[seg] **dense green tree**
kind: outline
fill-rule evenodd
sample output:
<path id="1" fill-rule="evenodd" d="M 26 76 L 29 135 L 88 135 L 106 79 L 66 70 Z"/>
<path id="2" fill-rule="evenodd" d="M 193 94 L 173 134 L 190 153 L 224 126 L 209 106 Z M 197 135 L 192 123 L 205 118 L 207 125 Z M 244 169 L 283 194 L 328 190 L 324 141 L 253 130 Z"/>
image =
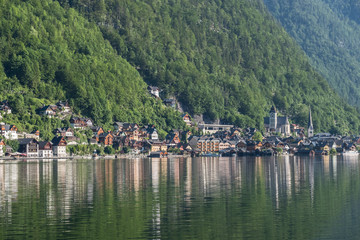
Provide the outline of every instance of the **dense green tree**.
<path id="1" fill-rule="evenodd" d="M 254 137 L 253 135 L 252 140 L 262 142 L 263 138 L 262 134 L 260 133 L 262 132 L 257 131 L 256 133 L 255 131 Z"/>
<path id="2" fill-rule="evenodd" d="M 162 135 L 174 128 L 185 128 L 178 112 L 163 106 L 160 100 L 150 97 L 146 90 L 147 84 L 160 86 L 162 97 L 175 96 L 184 110 L 194 114 L 203 114 L 205 120 L 220 120 L 225 123 L 232 123 L 242 127 L 249 126 L 263 128 L 263 119 L 274 102 L 283 114 L 291 115 L 295 122 L 305 125 L 308 106 L 312 108 L 314 124 L 317 131 L 328 131 L 335 127 L 341 132 L 357 132 L 360 126 L 359 113 L 342 101 L 319 74 L 314 71 L 302 51 L 269 14 L 261 1 L 233 0 L 226 1 L 204 0 L 195 2 L 190 0 L 165 1 L 95 0 L 54 1 L 48 0 L 7 1 L 0 0 L 0 80 L 1 100 L 9 99 L 16 114 L 3 119 L 25 130 L 33 130 L 36 126 L 47 140 L 52 137 L 51 128 L 68 125 L 68 121 L 51 120 L 37 116 L 35 110 L 45 104 L 67 99 L 76 112 L 93 119 L 108 129 L 113 121 L 137 122 L 143 124 L 154 124 Z"/>
<path id="3" fill-rule="evenodd" d="M 16 140 L 6 140 L 6 144 L 10 146 L 11 147 L 13 152 L 17 152 L 19 148 L 19 142 Z"/>
<path id="4" fill-rule="evenodd" d="M 358 68 L 360 61 L 360 17 L 360 5 L 358 0 L 314 0 L 310 1 L 296 0 L 264 0 L 270 11 L 281 23 L 287 31 L 300 45 L 310 59 L 311 64 L 323 75 L 339 94 L 351 104 L 358 106 L 360 102 L 360 87 L 359 83 L 360 69 Z"/>
<path id="5" fill-rule="evenodd" d="M 82 17 L 73 9 L 65 9 L 56 1 L 45 0 L 13 1 L 0 0 L 0 80 L 1 100 L 8 100 L 15 114 L 4 119 L 9 123 L 15 124 L 21 129 L 31 131 L 36 125 L 45 139 L 49 139 L 53 136 L 51 132 L 54 127 L 69 126 L 68 119 L 63 122 L 35 116 L 36 109 L 45 104 L 53 104 L 57 101 L 67 99 L 76 112 L 94 119 L 96 124 L 111 125 L 113 121 L 128 121 L 146 124 L 154 124 L 160 129 L 183 128 L 184 124 L 180 118 L 180 114 L 171 109 L 161 107 L 161 102 L 152 99 L 146 91 L 146 84 L 136 70 L 127 61 L 120 57 L 112 47 L 104 38 L 99 28 Z M 106 5 L 104 0 L 93 1 L 92 9 L 87 12 L 101 19 Z M 170 118 L 167 122 L 161 121 L 163 117 Z"/>
<path id="6" fill-rule="evenodd" d="M 262 1 L 234 0 L 223 1 L 209 0 L 193 1 L 189 0 L 167 1 L 146 1 L 116 0 L 94 1 L 78 0 L 74 1 L 62 0 L 61 4 L 66 8 L 73 7 L 99 26 L 104 36 L 120 55 L 133 65 L 148 84 L 160 86 L 163 96 L 175 96 L 181 104 L 184 110 L 193 114 L 204 114 L 204 119 L 210 121 L 218 119 L 225 123 L 232 123 L 242 127 L 250 126 L 262 128 L 264 115 L 266 117 L 271 105 L 275 104 L 282 113 L 293 116 L 294 122 L 306 125 L 306 119 L 303 115 L 310 105 L 313 110 L 316 131 L 327 131 L 336 124 L 344 132 L 343 126 L 350 126 L 351 131 L 357 132 L 359 128 L 359 113 L 345 104 L 334 92 L 320 75 L 314 71 L 303 52 L 279 25 L 268 12 Z M 94 9 L 99 3 L 106 5 L 100 9 Z M 343 119 L 345 125 L 338 125 L 339 119 Z M 314 36 L 310 36 L 308 42 Z"/>

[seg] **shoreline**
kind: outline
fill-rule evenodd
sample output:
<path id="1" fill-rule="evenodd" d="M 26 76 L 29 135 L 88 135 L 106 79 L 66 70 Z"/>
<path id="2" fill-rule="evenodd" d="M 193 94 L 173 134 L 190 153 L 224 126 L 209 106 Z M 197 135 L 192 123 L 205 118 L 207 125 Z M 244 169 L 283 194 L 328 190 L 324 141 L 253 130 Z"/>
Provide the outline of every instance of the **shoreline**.
<path id="1" fill-rule="evenodd" d="M 0 163 L 5 161 L 9 162 L 14 161 L 18 162 L 25 161 L 37 160 L 38 161 L 42 160 L 44 161 L 65 160 L 80 160 L 84 159 L 88 160 L 95 159 L 128 159 L 145 158 L 149 158 L 149 154 L 113 154 L 111 155 L 94 156 L 90 155 L 80 155 L 61 157 L 55 157 L 57 156 L 51 157 L 4 157 L 0 157 Z M 190 155 L 170 155 L 170 154 L 166 157 L 170 158 L 183 157 L 190 157 Z"/>
<path id="2" fill-rule="evenodd" d="M 99 160 L 104 159 L 102 160 L 117 159 L 128 159 L 149 158 L 153 158 L 146 154 L 112 154 L 110 155 L 95 156 L 91 155 L 77 155 L 62 157 L 56 157 L 58 156 L 50 157 L 14 157 L 16 156 L 8 157 L 10 156 L 4 157 L 0 157 L 0 163 L 7 162 L 15 162 L 38 161 L 44 161 L 46 162 L 58 160 L 62 161 L 73 160 Z M 360 156 L 360 154 L 337 153 L 333 155 L 330 154 L 325 156 Z M 192 157 L 190 155 L 169 154 L 163 158 Z M 302 155 L 291 154 L 287 154 L 281 153 L 283 154 L 273 155 L 274 156 L 300 156 Z M 206 156 L 197 156 L 200 157 L 208 157 Z M 215 157 L 223 157 L 221 156 L 212 156 Z M 226 157 L 232 157 L 230 156 L 223 156 Z M 246 156 L 251 156 L 249 155 L 243 155 Z M 243 157 L 241 156 L 235 156 L 238 157 Z M 316 155 L 319 156 L 321 155 Z M 263 156 L 258 156 L 261 157 Z"/>

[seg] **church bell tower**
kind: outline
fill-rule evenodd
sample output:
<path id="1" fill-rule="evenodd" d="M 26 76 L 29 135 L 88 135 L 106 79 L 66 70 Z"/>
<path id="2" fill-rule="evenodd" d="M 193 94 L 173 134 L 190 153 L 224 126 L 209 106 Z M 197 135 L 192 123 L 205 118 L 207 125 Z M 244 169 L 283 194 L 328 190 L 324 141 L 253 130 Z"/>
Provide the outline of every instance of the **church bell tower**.
<path id="1" fill-rule="evenodd" d="M 309 115 L 308 130 L 308 138 L 310 138 L 314 136 L 314 129 L 312 121 L 311 109 L 309 106 Z"/>
<path id="2" fill-rule="evenodd" d="M 269 126 L 270 131 L 276 131 L 277 129 L 277 114 L 276 109 L 273 105 L 270 111 Z"/>

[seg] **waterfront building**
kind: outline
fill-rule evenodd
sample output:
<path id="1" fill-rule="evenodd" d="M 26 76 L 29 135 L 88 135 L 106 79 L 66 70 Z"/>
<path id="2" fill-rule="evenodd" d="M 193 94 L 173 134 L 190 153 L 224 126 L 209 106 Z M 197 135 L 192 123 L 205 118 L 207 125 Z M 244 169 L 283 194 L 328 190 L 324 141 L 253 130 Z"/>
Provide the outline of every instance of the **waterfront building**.
<path id="1" fill-rule="evenodd" d="M 65 157 L 67 156 L 66 151 L 67 142 L 66 142 L 65 138 L 61 136 L 56 136 L 58 137 L 54 137 L 51 142 L 53 143 L 53 155 L 57 156 L 58 157 Z"/>
<path id="2" fill-rule="evenodd" d="M 25 138 L 23 139 L 19 139 L 19 152 L 22 153 L 26 154 L 27 157 L 38 157 L 39 155 L 39 144 L 37 140 L 33 138 Z"/>
<path id="3" fill-rule="evenodd" d="M 43 142 L 39 142 L 39 157 L 49 158 L 53 157 L 52 143 L 48 141 L 41 141 Z"/>

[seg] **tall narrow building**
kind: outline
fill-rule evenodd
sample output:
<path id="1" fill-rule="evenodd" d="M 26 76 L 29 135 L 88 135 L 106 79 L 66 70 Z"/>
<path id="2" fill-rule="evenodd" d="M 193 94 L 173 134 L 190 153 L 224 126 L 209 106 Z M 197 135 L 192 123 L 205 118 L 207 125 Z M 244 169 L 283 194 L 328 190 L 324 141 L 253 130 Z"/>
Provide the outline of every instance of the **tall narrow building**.
<path id="1" fill-rule="evenodd" d="M 270 111 L 269 125 L 270 131 L 272 131 L 276 132 L 277 126 L 277 112 L 275 107 L 273 105 Z"/>
<path id="2" fill-rule="evenodd" d="M 314 131 L 312 119 L 311 113 L 311 109 L 309 106 L 309 115 L 308 130 L 308 138 L 310 138 L 314 136 Z"/>

